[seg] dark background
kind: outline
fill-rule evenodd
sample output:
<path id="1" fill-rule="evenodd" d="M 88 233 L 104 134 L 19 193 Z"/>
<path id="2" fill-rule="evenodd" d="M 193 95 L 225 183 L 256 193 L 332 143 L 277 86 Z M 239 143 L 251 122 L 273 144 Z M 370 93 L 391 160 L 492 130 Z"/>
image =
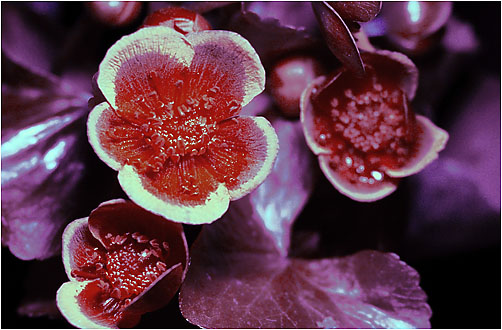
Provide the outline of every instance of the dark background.
<path id="1" fill-rule="evenodd" d="M 404 241 L 395 245 L 395 252 L 421 275 L 421 286 L 428 296 L 428 302 L 433 312 L 431 322 L 432 328 L 501 328 L 501 259 L 500 236 L 500 209 L 498 214 L 493 215 L 485 236 L 480 235 L 479 243 L 498 233 L 498 240 L 490 239 L 474 248 L 460 248 L 446 252 L 440 250 L 435 256 L 429 253 L 426 257 L 405 252 L 410 248 Z M 44 261 L 23 261 L 14 257 L 7 248 L 2 247 L 1 291 L 2 301 L 1 328 L 67 328 L 72 326 L 63 319 L 51 319 L 45 316 L 31 318 L 18 316 L 17 310 L 27 296 L 47 297 L 54 293 L 66 277 L 59 257 Z M 495 75 L 500 79 L 500 2 L 459 2 L 454 4 L 454 14 L 459 18 L 472 24 L 480 40 L 481 48 L 474 59 L 470 59 L 458 74 L 460 78 L 447 97 L 454 97 L 471 87 L 470 80 L 484 73 Z M 183 319 L 178 307 L 177 300 L 173 299 L 168 306 L 159 311 L 144 315 L 139 327 L 148 328 L 164 327 L 177 328 L 195 327 Z M 296 230 L 305 227 L 306 218 L 322 210 L 322 196 L 332 195 L 332 188 L 321 182 L 295 226 Z M 65 4 L 67 25 L 71 23 L 83 10 L 81 4 L 73 5 Z M 382 205 L 405 200 L 406 185 L 398 194 Z M 189 228 L 187 235 L 189 242 L 193 241 L 199 229 Z M 441 120 L 446 123 L 453 114 L 446 109 Z M 446 107 L 455 104 L 445 99 L 443 103 Z M 399 230 L 395 230 L 388 235 L 399 235 Z M 110 33 L 110 40 L 116 39 L 116 35 Z M 115 33 L 128 33 L 126 29 Z M 347 233 L 356 229 L 346 228 Z M 164 320 L 160 323 L 156 323 L 160 319 Z M 49 276 L 46 269 L 50 269 Z"/>

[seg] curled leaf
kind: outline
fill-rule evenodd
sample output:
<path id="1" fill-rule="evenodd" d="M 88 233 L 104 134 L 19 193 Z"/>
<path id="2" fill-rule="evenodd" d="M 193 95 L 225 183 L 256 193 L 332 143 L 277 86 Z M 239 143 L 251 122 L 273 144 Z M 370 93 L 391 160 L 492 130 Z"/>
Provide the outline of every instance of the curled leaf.
<path id="1" fill-rule="evenodd" d="M 62 28 L 55 23 L 55 21 L 34 13 L 27 9 L 22 7 L 15 3 L 4 3 L 2 6 L 2 53 L 4 54 L 17 64 L 27 68 L 31 71 L 41 74 L 45 72 L 51 72 L 55 63 L 58 58 L 58 51 L 63 41 Z"/>
<path id="2" fill-rule="evenodd" d="M 263 220 L 268 233 L 272 235 L 276 251 L 283 256 L 287 256 L 290 239 L 290 229 L 294 220 L 302 210 L 312 192 L 316 173 L 313 172 L 314 160 L 305 142 L 300 122 L 291 122 L 276 118 L 272 123 L 277 132 L 281 148 L 271 173 L 267 179 L 255 190 L 250 195 L 250 202 L 259 218 Z"/>

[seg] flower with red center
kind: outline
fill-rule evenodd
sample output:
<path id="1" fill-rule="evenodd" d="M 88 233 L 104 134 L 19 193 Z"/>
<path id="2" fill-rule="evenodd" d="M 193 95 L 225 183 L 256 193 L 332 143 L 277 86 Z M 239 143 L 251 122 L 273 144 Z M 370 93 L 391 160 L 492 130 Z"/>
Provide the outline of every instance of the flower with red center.
<path id="1" fill-rule="evenodd" d="M 158 26 L 160 25 L 172 28 L 185 35 L 192 32 L 197 32 L 211 29 L 209 22 L 201 15 L 193 11 L 179 7 L 171 7 L 158 10 L 148 16 L 143 23 L 143 27 L 150 26 Z"/>
<path id="2" fill-rule="evenodd" d="M 249 43 L 238 34 L 227 31 L 204 31 L 183 35 L 166 26 L 144 27 L 120 40 L 110 48 L 100 66 L 96 83 L 106 99 L 91 111 L 88 121 L 88 138 L 97 155 L 108 165 L 119 172 L 118 178 L 122 187 L 132 200 L 144 208 L 174 221 L 194 224 L 209 223 L 219 218 L 227 210 L 230 200 L 241 198 L 259 185 L 270 172 L 278 151 L 278 141 L 274 130 L 266 118 L 239 116 L 242 107 L 263 91 L 265 80 L 264 69 L 256 53 Z"/>
<path id="3" fill-rule="evenodd" d="M 367 72 L 363 77 L 357 77 L 343 68 L 337 71 L 329 78 L 322 76 L 316 79 L 303 93 L 301 103 L 301 118 L 307 142 L 312 151 L 318 156 L 321 169 L 333 186 L 343 194 L 355 200 L 367 202 L 378 200 L 392 193 L 397 187 L 398 179 L 419 172 L 436 158 L 447 142 L 448 134 L 425 117 L 414 114 L 410 107 L 410 101 L 414 97 L 418 80 L 418 71 L 413 63 L 403 54 L 386 51 L 378 51 L 361 55 Z"/>
<path id="4" fill-rule="evenodd" d="M 188 249 L 182 225 L 166 220 L 139 207 L 130 201 L 113 200 L 101 204 L 89 217 L 75 220 L 66 227 L 63 236 L 63 262 L 70 281 L 63 284 L 58 291 L 57 296 L 58 308 L 71 324 L 81 328 L 102 328 L 131 327 L 138 323 L 142 314 L 158 309 L 169 302 L 180 286 L 185 276 L 188 263 Z"/>

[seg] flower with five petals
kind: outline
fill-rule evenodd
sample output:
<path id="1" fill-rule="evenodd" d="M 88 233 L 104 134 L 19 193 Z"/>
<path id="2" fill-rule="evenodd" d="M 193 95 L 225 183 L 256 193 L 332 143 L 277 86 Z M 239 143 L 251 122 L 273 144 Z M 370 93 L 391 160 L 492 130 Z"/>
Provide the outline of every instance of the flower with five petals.
<path id="1" fill-rule="evenodd" d="M 266 118 L 239 116 L 240 109 L 264 90 L 265 71 L 256 53 L 249 43 L 238 34 L 227 31 L 202 31 L 183 35 L 168 27 L 157 26 L 143 28 L 117 41 L 108 51 L 99 68 L 97 84 L 106 100 L 94 107 L 88 118 L 88 138 L 97 155 L 108 165 L 117 171 L 120 184 L 129 197 L 141 207 L 175 221 L 194 224 L 209 223 L 217 219 L 227 210 L 230 200 L 241 198 L 259 185 L 270 172 L 278 151 L 278 141 L 274 130 Z"/>

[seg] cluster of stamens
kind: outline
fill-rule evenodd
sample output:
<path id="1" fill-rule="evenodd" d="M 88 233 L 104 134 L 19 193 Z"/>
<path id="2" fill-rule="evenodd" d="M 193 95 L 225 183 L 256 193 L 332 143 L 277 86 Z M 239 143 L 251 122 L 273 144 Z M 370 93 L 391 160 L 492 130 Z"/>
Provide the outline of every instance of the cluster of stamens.
<path id="1" fill-rule="evenodd" d="M 131 159 L 127 161 L 140 168 L 157 173 L 163 169 L 168 161 L 177 164 L 183 156 L 197 156 L 205 154 L 210 146 L 217 141 L 214 135 L 218 125 L 213 116 L 217 107 L 224 107 L 232 113 L 240 110 L 240 104 L 234 100 L 227 102 L 217 99 L 217 96 L 220 92 L 220 88 L 216 86 L 209 87 L 203 95 L 194 95 L 195 91 L 188 96 L 182 92 L 184 81 L 180 80 L 176 81 L 173 88 L 180 93 L 173 92 L 173 97 L 168 97 L 159 92 L 160 81 L 158 74 L 152 71 L 148 75 L 150 90 L 146 97 L 140 96 L 133 100 L 135 110 L 131 121 L 139 133 L 139 137 L 144 145 L 155 152 L 150 159 Z M 111 132 L 110 136 L 114 137 L 114 132 Z"/>
<path id="2" fill-rule="evenodd" d="M 166 259 L 169 253 L 169 243 L 150 238 L 138 232 L 113 235 L 109 232 L 105 237 L 105 241 L 109 246 L 108 251 L 104 252 L 98 248 L 84 247 L 83 257 L 76 260 L 78 269 L 72 270 L 72 275 L 84 279 L 96 279 L 105 299 L 101 303 L 104 313 L 114 313 L 130 304 L 133 299 L 140 294 L 160 276 L 167 268 Z"/>
<path id="3" fill-rule="evenodd" d="M 407 152 L 406 148 L 401 147 L 399 141 L 407 133 L 406 130 L 405 116 L 407 111 L 406 98 L 403 92 L 396 90 L 389 90 L 385 89 L 379 84 L 374 84 L 373 90 L 367 91 L 359 95 L 354 95 L 351 89 L 346 89 L 344 95 L 346 98 L 345 107 L 339 108 L 341 102 L 336 98 L 332 98 L 330 105 L 332 106 L 331 114 L 334 126 L 334 130 L 350 142 L 353 147 L 363 152 L 374 151 L 384 148 L 389 147 L 399 155 L 403 155 Z"/>
<path id="4" fill-rule="evenodd" d="M 397 88 L 388 88 L 379 83 L 376 77 L 372 76 L 370 81 L 359 84 L 370 88 L 345 89 L 341 92 L 330 90 L 325 102 L 327 106 L 324 119 L 316 116 L 316 122 L 321 128 L 317 140 L 320 145 L 325 146 L 332 142 L 333 153 L 331 159 L 331 166 L 344 175 L 349 181 L 367 184 L 375 184 L 385 179 L 384 167 L 394 167 L 404 163 L 414 150 L 414 122 L 412 118 L 413 114 L 408 108 L 408 103 L 405 93 Z"/>

